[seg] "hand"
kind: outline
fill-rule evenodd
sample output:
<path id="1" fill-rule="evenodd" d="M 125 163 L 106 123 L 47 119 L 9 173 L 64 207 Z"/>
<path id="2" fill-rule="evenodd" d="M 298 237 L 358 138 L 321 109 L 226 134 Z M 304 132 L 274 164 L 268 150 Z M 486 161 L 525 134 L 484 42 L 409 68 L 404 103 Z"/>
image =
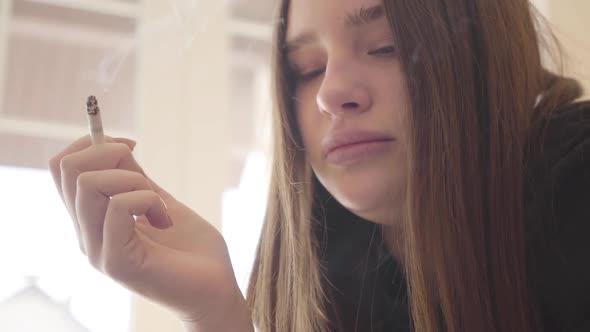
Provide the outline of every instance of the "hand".
<path id="1" fill-rule="evenodd" d="M 216 229 L 192 210 L 175 199 L 147 176 L 131 154 L 136 143 L 126 139 L 105 138 L 106 144 L 92 145 L 88 135 L 75 142 L 50 160 L 50 169 L 57 188 L 70 215 L 79 240 L 80 247 L 92 266 L 133 291 L 172 310 L 184 321 L 199 324 L 203 321 L 210 325 L 227 319 L 228 310 L 240 310 L 235 305 L 244 303 L 234 275 L 225 241 Z"/>

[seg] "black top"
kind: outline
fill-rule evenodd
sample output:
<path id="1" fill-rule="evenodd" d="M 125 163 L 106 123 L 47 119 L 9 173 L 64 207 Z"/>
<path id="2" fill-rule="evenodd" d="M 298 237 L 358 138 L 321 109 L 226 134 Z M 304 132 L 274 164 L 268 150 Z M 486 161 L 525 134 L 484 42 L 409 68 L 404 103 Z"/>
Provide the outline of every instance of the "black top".
<path id="1" fill-rule="evenodd" d="M 539 157 L 528 161 L 525 189 L 527 261 L 528 277 L 532 300 L 539 313 L 544 331 L 558 331 L 573 332 L 590 331 L 590 102 L 574 104 L 548 118 L 545 144 Z M 334 302 L 328 305 L 329 315 L 333 322 L 331 331 L 376 331 L 399 332 L 410 331 L 410 319 L 404 275 L 397 263 L 384 248 L 378 225 L 357 217 L 340 206 L 316 181 L 320 196 L 328 198 L 322 210 L 328 217 L 327 231 L 317 233 L 324 238 L 323 258 L 327 281 L 332 286 L 326 287 Z"/>

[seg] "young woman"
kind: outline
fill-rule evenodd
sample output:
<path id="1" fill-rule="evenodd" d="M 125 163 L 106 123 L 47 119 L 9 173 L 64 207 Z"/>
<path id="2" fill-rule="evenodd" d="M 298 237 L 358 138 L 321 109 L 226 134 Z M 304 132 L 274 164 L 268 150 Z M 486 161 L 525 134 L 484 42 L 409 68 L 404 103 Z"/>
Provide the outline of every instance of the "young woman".
<path id="1" fill-rule="evenodd" d="M 53 175 L 78 232 L 82 249 L 95 267 L 137 292 L 175 311 L 193 331 L 252 331 L 252 322 L 262 331 L 583 331 L 590 328 L 590 269 L 586 258 L 590 251 L 590 103 L 574 102 L 582 94 L 576 82 L 551 73 L 542 66 L 534 17 L 527 0 L 290 0 L 280 2 L 274 45 L 274 161 L 268 209 L 246 302 L 238 290 L 223 239 L 209 224 L 148 179 L 131 155 L 132 141 L 109 138 L 107 144 L 92 147 L 87 136 L 74 143 L 50 161 Z"/>

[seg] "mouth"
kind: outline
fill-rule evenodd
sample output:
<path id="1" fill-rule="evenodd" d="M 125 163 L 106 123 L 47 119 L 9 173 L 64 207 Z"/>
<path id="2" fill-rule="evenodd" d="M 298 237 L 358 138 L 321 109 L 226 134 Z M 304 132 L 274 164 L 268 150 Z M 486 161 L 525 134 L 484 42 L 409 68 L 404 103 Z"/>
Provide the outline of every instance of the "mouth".
<path id="1" fill-rule="evenodd" d="M 391 136 L 383 133 L 366 131 L 354 130 L 356 131 L 339 131 L 327 136 L 322 145 L 322 151 L 325 159 L 329 162 L 336 164 L 348 164 L 370 156 L 382 153 L 388 150 L 391 144 L 396 139 Z"/>
<path id="2" fill-rule="evenodd" d="M 336 146 L 329 151 L 328 154 L 333 153 L 336 151 L 340 150 L 345 149 L 356 147 L 370 144 L 375 143 L 386 142 L 394 140 L 392 139 L 379 139 L 377 140 L 371 140 L 354 142 L 337 146 Z"/>

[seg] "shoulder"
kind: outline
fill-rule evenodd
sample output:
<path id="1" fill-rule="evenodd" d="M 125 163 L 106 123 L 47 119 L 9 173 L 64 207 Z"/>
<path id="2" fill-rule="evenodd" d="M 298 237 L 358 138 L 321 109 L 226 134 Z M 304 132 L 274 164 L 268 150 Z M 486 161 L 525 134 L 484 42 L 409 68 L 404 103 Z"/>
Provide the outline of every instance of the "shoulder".
<path id="1" fill-rule="evenodd" d="M 527 218 L 527 250 L 529 274 L 533 297 L 546 330 L 575 331 L 584 328 L 590 328 L 590 291 L 590 102 L 574 103 L 547 117 L 542 139 L 534 141 L 541 142 L 540 152 L 533 160 L 529 160 L 527 176 L 526 204 Z"/>

